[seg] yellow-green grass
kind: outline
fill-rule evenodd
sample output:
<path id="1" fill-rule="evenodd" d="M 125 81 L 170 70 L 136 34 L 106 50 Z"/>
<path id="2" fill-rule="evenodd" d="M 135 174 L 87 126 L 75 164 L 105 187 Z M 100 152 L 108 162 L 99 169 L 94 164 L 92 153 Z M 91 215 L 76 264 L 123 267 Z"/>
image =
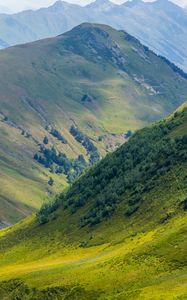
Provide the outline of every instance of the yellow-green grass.
<path id="1" fill-rule="evenodd" d="M 13 278 L 20 278 L 27 283 L 29 287 L 34 287 L 39 289 L 43 289 L 47 287 L 69 286 L 75 286 L 79 284 L 89 290 L 100 290 L 104 293 L 97 299 L 180 299 L 181 295 L 185 298 L 187 294 L 186 280 L 187 276 L 186 270 L 183 266 L 178 268 L 172 265 L 166 257 L 167 253 L 160 251 L 154 252 L 154 248 L 159 248 L 160 244 L 166 247 L 168 243 L 173 243 L 169 253 L 174 259 L 180 250 L 180 243 L 173 241 L 173 236 L 177 235 L 178 241 L 182 237 L 184 240 L 184 230 L 186 233 L 186 216 L 182 216 L 176 220 L 173 220 L 164 226 L 158 226 L 158 228 L 149 232 L 138 234 L 134 237 L 128 238 L 124 241 L 117 244 L 104 244 L 100 246 L 95 246 L 87 248 L 81 248 L 75 249 L 65 246 L 63 250 L 56 253 L 45 258 L 32 261 L 32 254 L 29 262 L 2 267 L 1 265 L 0 279 L 8 281 Z"/>
<path id="2" fill-rule="evenodd" d="M 61 207 L 51 215 L 49 222 L 43 225 L 39 225 L 37 217 L 33 215 L 0 232 L 0 295 L 3 299 L 12 299 L 16 296 L 24 300 L 36 298 L 37 299 L 84 299 L 137 299 L 168 300 L 187 299 L 187 256 L 186 252 L 187 246 L 187 215 L 183 204 L 187 194 L 186 183 L 187 162 L 179 160 L 171 167 L 169 171 L 159 176 L 155 181 L 152 189 L 146 189 L 141 196 L 142 200 L 139 208 L 131 217 L 125 214 L 130 195 L 124 194 L 121 199 L 114 214 L 109 218 L 104 220 L 98 225 L 80 228 L 79 223 L 80 218 L 90 206 L 89 202 L 84 206 L 72 214 L 70 210 Z M 170 135 L 175 137 L 185 134 L 187 112 L 185 103 L 182 111 L 178 110 L 179 115 L 174 115 L 162 122 L 158 126 L 168 121 L 176 125 L 170 130 Z M 16 290 L 16 285 L 20 286 L 20 290 Z"/>
<path id="3" fill-rule="evenodd" d="M 172 299 L 185 299 L 187 292 L 186 281 L 187 277 L 186 254 L 187 243 L 186 239 L 187 233 L 187 216 L 181 207 L 181 203 L 186 194 L 185 184 L 186 164 L 172 169 L 167 175 L 161 177 L 154 189 L 144 195 L 144 202 L 138 212 L 130 218 L 124 216 L 125 204 L 122 202 L 114 216 L 110 219 L 93 228 L 79 228 L 78 220 L 83 210 L 73 215 L 60 209 L 55 218 L 46 225 L 38 226 L 36 222 L 36 217 L 32 216 L 10 228 L 0 231 L 0 281 L 7 281 L 19 278 L 31 288 L 41 290 L 54 287 L 67 286 L 75 287 L 79 285 L 88 291 L 102 292 L 92 299 Z M 174 177 L 177 172 L 180 183 Z M 74 299 L 84 299 L 80 297 Z"/>

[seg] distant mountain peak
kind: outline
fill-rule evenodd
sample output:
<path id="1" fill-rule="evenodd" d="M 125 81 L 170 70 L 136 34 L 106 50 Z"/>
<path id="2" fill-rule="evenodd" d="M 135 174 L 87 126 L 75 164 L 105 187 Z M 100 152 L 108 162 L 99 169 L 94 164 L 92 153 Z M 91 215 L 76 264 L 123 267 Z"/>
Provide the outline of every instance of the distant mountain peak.
<path id="1" fill-rule="evenodd" d="M 51 6 L 56 7 L 61 7 L 63 4 L 64 3 L 60 0 L 58 0 Z"/>
<path id="2" fill-rule="evenodd" d="M 58 11 L 62 9 L 67 8 L 73 5 L 69 3 L 64 1 L 59 0 L 55 2 L 51 7 L 53 10 Z"/>
<path id="3" fill-rule="evenodd" d="M 108 0 L 97 0 L 93 2 L 90 4 L 86 6 L 89 8 L 91 8 L 99 11 L 103 10 L 101 11 L 106 11 L 114 7 L 115 6 L 117 5 L 112 2 Z"/>

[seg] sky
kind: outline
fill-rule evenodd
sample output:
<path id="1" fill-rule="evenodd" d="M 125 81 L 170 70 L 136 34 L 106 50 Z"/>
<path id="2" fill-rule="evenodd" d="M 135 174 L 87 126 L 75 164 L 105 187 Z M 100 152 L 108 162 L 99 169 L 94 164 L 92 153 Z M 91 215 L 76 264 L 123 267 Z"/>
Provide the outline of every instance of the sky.
<path id="1" fill-rule="evenodd" d="M 3 6 L 8 8 L 13 12 L 22 10 L 27 9 L 34 8 L 47 7 L 57 1 L 54 0 L 0 0 L 0 6 Z M 93 1 L 94 0 L 65 0 L 68 2 L 74 3 L 82 5 L 85 5 Z M 177 4 L 183 6 L 187 5 L 187 0 L 171 0 Z M 124 0 L 111 0 L 114 2 L 118 4 L 119 4 L 126 1 Z"/>

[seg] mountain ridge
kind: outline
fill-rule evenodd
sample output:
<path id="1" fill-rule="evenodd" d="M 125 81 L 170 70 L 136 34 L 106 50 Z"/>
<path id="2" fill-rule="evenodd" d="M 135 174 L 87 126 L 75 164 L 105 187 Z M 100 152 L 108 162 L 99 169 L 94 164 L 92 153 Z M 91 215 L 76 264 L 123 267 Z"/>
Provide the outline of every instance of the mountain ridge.
<path id="1" fill-rule="evenodd" d="M 157 1 L 152 3 L 138 2 L 127 2 L 121 5 L 117 5 L 109 2 L 96 2 L 83 7 L 77 5 L 60 1 L 48 8 L 44 8 L 34 11 L 26 11 L 12 15 L 4 15 L 0 16 L 0 38 L 8 45 L 12 45 L 24 43 L 61 34 L 84 22 L 101 23 L 105 23 L 117 29 L 123 29 L 139 39 L 150 48 L 177 64 L 186 71 L 186 41 L 185 36 L 187 29 L 187 17 L 182 8 L 169 1 L 165 2 L 161 2 Z M 170 28 L 166 33 L 165 26 Z M 173 35 L 173 31 L 178 34 Z M 183 44 L 183 48 L 178 46 Z M 152 31 L 148 30 L 151 26 Z"/>

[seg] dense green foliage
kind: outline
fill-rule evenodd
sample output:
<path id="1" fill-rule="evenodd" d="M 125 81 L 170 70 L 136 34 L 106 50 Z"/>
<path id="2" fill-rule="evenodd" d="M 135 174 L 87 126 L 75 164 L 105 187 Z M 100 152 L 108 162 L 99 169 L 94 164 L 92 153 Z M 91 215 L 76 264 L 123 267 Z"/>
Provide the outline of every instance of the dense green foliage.
<path id="1" fill-rule="evenodd" d="M 175 164 L 180 162 L 181 164 L 187 160 L 187 135 L 183 135 L 176 138 L 171 138 L 169 134 L 175 127 L 179 126 L 185 111 L 182 112 L 179 119 L 177 112 L 170 122 L 161 122 L 149 128 L 146 128 L 135 133 L 131 139 L 113 154 L 109 154 L 108 156 L 72 185 L 65 196 L 63 194 L 59 196 L 54 204 L 55 209 L 62 203 L 65 209 L 70 209 L 73 214 L 81 207 L 90 203 L 89 209 L 86 214 L 81 217 L 80 222 L 80 226 L 90 225 L 94 225 L 111 216 L 119 203 L 122 196 L 130 195 L 127 208 L 124 214 L 129 217 L 137 211 L 143 200 L 143 193 L 152 189 L 155 185 L 158 178 L 162 175 L 166 174 Z M 50 209 L 41 210 L 39 214 L 48 216 L 48 213 L 52 211 L 51 206 Z"/>
<path id="2" fill-rule="evenodd" d="M 0 296 L 4 298 L 2 299 L 21 300 L 21 299 L 28 300 L 35 300 L 33 299 L 42 300 L 63 300 L 61 299 L 68 300 L 75 299 L 88 300 L 86 299 L 92 300 L 96 300 L 97 298 L 101 293 L 102 292 L 93 290 L 89 291 L 85 290 L 85 288 L 80 285 L 70 286 L 62 286 L 50 287 L 42 290 L 34 288 L 29 287 L 25 282 L 19 279 L 14 279 L 16 280 L 5 281 L 1 283 L 0 288 Z M 12 298 L 7 298 L 7 291 L 8 289 L 9 297 L 11 297 Z"/>
<path id="3" fill-rule="evenodd" d="M 66 154 L 59 152 L 53 147 L 51 148 L 46 148 L 43 144 L 40 148 L 40 153 L 38 154 L 37 152 L 34 156 L 34 159 L 47 168 L 49 168 L 52 173 L 60 174 L 64 173 L 63 174 L 67 175 L 67 178 L 70 183 L 72 183 L 76 177 L 80 175 L 88 166 L 88 164 L 85 160 L 83 155 L 79 155 L 76 159 L 69 159 L 66 155 Z"/>

